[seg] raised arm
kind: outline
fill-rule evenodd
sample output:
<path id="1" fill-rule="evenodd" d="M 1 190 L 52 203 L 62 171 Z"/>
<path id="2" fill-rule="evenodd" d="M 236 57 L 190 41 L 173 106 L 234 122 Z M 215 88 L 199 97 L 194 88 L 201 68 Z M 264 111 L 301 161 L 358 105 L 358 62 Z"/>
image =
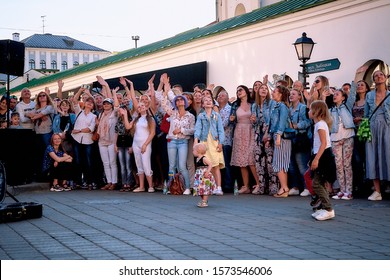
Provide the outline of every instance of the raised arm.
<path id="1" fill-rule="evenodd" d="M 151 95 L 151 102 L 150 107 L 154 113 L 157 112 L 156 98 L 155 93 L 154 84 L 153 82 L 155 78 L 155 74 L 153 74 L 153 75 L 148 82 L 148 90 L 150 91 Z"/>
<path id="2" fill-rule="evenodd" d="M 112 90 L 112 92 L 114 103 L 114 108 L 118 108 L 120 106 L 117 95 L 117 91 L 119 90 L 119 87 L 116 87 L 116 88 Z"/>
<path id="3" fill-rule="evenodd" d="M 63 98 L 63 94 L 62 90 L 64 85 L 64 82 L 62 80 L 58 80 L 57 83 L 58 85 L 57 96 L 61 101 Z"/>
<path id="4" fill-rule="evenodd" d="M 132 100 L 133 104 L 134 110 L 137 110 L 138 108 L 138 101 L 135 95 L 134 85 L 133 85 L 132 81 L 131 81 L 126 78 L 124 78 L 125 82 L 127 82 L 130 86 L 130 90 L 127 86 L 127 83 L 125 86 L 126 93 L 129 94 Z"/>
<path id="5" fill-rule="evenodd" d="M 100 76 L 96 76 L 97 80 L 102 87 L 102 91 L 104 88 L 104 92 L 106 93 L 106 98 L 113 98 L 111 92 L 111 91 L 107 82 Z"/>

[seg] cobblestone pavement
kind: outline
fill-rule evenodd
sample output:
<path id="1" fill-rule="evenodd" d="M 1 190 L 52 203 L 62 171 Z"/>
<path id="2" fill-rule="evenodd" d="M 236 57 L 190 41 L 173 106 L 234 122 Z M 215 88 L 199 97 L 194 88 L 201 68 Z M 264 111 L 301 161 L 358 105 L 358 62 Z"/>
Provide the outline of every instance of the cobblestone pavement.
<path id="1" fill-rule="evenodd" d="M 230 194 L 210 198 L 208 208 L 197 208 L 196 204 L 199 198 L 190 196 L 165 196 L 161 192 L 151 193 L 123 193 L 116 191 L 75 191 L 58 193 L 40 190 L 20 193 L 17 197 L 20 201 L 34 201 L 44 204 L 43 218 L 0 224 L 0 260 L 11 259 L 64 259 L 68 260 L 91 259 L 128 259 L 146 260 L 175 259 L 185 260 L 194 259 L 258 259 L 279 260 L 302 259 L 314 260 L 335 259 L 353 260 L 362 259 L 390 259 L 390 200 L 372 202 L 362 199 L 333 201 L 336 217 L 332 220 L 320 222 L 312 218 L 308 197 L 292 197 L 281 199 L 265 196 L 244 195 L 234 196 Z M 9 197 L 3 203 L 13 202 Z"/>

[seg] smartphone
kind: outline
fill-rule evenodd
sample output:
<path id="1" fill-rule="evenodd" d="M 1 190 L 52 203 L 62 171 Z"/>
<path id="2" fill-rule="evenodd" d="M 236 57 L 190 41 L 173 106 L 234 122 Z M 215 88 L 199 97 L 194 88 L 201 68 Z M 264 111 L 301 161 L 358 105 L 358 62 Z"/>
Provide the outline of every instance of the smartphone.
<path id="1" fill-rule="evenodd" d="M 82 88 L 89 89 L 90 89 L 90 85 L 84 84 L 83 83 Z"/>

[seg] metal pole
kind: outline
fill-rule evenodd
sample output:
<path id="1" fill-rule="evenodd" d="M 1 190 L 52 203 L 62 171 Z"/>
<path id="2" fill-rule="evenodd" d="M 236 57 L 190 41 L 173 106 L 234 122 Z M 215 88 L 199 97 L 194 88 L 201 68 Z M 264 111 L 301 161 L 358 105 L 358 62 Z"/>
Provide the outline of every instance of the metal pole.
<path id="1" fill-rule="evenodd" d="M 308 89 L 306 80 L 307 76 L 306 61 L 306 59 L 303 59 L 302 62 L 302 66 L 301 64 L 302 68 L 303 80 L 303 85 L 304 89 Z"/>

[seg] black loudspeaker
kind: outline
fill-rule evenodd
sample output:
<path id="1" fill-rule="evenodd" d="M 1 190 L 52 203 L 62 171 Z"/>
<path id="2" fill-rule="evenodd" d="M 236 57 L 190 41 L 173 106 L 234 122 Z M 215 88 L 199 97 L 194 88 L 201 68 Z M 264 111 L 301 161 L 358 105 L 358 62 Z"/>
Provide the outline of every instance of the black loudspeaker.
<path id="1" fill-rule="evenodd" d="M 11 40 L 0 40 L 0 73 L 16 76 L 23 76 L 24 72 L 25 45 L 23 43 Z"/>
<path id="2" fill-rule="evenodd" d="M 35 137 L 35 133 L 30 129 L 0 129 L 0 161 L 4 164 L 6 171 L 8 185 L 15 186 L 24 184 L 28 181 L 31 181 L 34 167 L 34 153 L 35 145 L 34 141 Z"/>

